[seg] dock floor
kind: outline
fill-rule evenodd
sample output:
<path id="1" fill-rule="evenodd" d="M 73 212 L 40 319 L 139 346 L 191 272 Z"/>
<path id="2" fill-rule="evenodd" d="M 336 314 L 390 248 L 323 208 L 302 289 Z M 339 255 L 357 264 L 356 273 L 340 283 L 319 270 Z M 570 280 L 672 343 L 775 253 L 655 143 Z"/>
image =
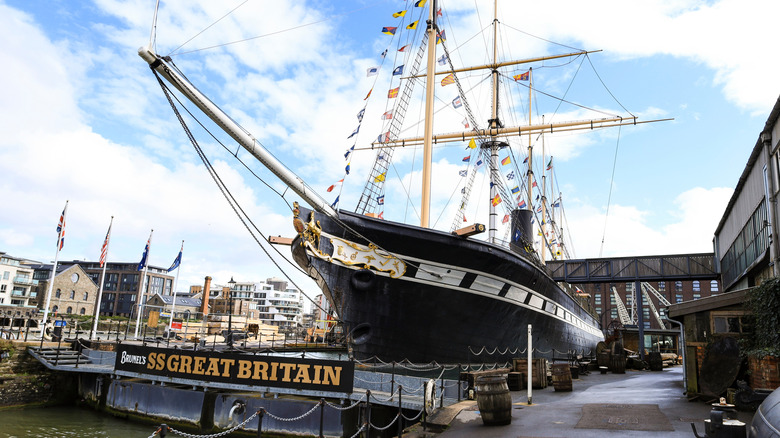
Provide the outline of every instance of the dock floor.
<path id="1" fill-rule="evenodd" d="M 511 424 L 504 426 L 485 426 L 481 419 L 476 401 L 465 401 L 447 408 L 439 413 L 441 420 L 438 426 L 446 428 L 441 432 L 436 433 L 418 428 L 404 437 L 436 437 L 447 438 L 470 437 L 511 437 L 515 438 L 556 437 L 600 438 L 607 437 L 694 437 L 690 424 L 694 422 L 700 436 L 704 436 L 704 420 L 709 418 L 712 406 L 699 399 L 690 402 L 683 392 L 683 375 L 681 366 L 673 366 L 659 372 L 627 370 L 625 374 L 609 374 L 591 373 L 578 379 L 573 379 L 573 392 L 557 392 L 551 387 L 533 390 L 532 405 L 527 405 L 527 391 L 512 391 L 513 408 Z M 738 412 L 738 419 L 746 423 L 749 428 L 753 412 Z"/>

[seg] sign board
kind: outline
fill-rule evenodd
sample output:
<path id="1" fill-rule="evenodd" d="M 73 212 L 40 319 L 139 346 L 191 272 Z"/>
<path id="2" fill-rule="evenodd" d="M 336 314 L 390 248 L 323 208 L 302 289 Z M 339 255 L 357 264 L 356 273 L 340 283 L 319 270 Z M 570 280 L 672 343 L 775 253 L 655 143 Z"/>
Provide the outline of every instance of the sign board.
<path id="1" fill-rule="evenodd" d="M 171 313 L 170 312 L 162 311 L 164 312 L 160 312 L 160 317 L 164 317 L 168 318 L 171 317 Z"/>
<path id="2" fill-rule="evenodd" d="M 182 328 L 182 322 L 178 321 L 175 321 L 171 322 L 171 329 L 174 330 L 181 330 Z"/>
<path id="3" fill-rule="evenodd" d="M 54 327 L 63 327 L 67 326 L 67 322 L 64 320 L 55 320 L 54 323 Z"/>
<path id="4" fill-rule="evenodd" d="M 147 346 L 124 344 L 118 344 L 114 371 L 121 375 L 122 371 L 176 378 L 254 386 L 260 386 L 349 393 L 353 392 L 354 363 L 349 361 L 321 360 L 271 356 L 258 356 L 250 354 L 158 348 Z"/>

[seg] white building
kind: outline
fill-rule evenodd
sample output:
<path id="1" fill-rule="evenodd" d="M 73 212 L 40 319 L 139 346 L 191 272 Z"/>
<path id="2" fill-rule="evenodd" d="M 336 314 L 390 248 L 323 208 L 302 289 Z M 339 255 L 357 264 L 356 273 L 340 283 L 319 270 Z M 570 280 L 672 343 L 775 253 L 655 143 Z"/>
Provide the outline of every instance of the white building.
<path id="1" fill-rule="evenodd" d="M 34 308 L 37 298 L 36 293 L 31 290 L 33 285 L 38 283 L 33 278 L 33 269 L 27 266 L 23 266 L 28 260 L 11 256 L 3 252 L 0 252 L 0 306 L 12 306 L 30 308 Z"/>
<path id="2" fill-rule="evenodd" d="M 287 286 L 287 282 L 272 277 L 264 282 L 236 282 L 230 291 L 234 301 L 240 301 L 247 303 L 246 312 L 240 312 L 251 319 L 256 319 L 265 324 L 288 328 L 293 328 L 302 324 L 302 317 L 304 310 L 303 296 L 298 290 Z M 234 303 L 234 308 L 238 307 Z"/>

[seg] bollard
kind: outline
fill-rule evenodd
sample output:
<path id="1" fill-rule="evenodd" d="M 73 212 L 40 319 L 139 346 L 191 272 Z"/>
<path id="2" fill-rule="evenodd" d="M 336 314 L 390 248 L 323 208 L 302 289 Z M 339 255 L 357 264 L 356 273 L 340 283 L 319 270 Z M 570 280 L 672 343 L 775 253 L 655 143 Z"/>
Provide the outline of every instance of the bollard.
<path id="1" fill-rule="evenodd" d="M 396 436 L 401 437 L 402 435 L 404 426 L 404 419 L 402 409 L 402 391 L 403 393 L 402 385 L 399 385 L 399 395 L 398 408 L 399 414 L 398 435 Z"/>
<path id="2" fill-rule="evenodd" d="M 324 398 L 320 398 L 320 415 L 319 434 L 319 438 L 324 438 L 323 430 L 324 424 L 324 416 L 325 402 Z"/>
<path id="3" fill-rule="evenodd" d="M 366 416 L 364 436 L 367 438 L 371 437 L 370 436 L 371 422 L 371 405 L 370 400 L 371 394 L 370 390 L 366 390 Z"/>
<path id="4" fill-rule="evenodd" d="M 262 434 L 262 424 L 265 410 L 262 407 L 258 412 L 258 417 L 257 438 L 261 438 Z"/>

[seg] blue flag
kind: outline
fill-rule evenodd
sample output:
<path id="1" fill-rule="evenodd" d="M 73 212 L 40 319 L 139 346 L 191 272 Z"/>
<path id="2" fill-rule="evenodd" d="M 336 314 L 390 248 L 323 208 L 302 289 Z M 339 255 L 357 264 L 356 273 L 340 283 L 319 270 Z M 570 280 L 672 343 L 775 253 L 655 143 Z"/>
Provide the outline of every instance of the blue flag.
<path id="1" fill-rule="evenodd" d="M 392 75 L 401 75 L 403 72 L 404 65 L 400 65 L 393 70 Z"/>
<path id="2" fill-rule="evenodd" d="M 142 255 L 142 258 L 138 265 L 137 270 L 140 271 L 144 269 L 147 265 L 147 261 L 150 248 L 150 244 L 152 235 L 150 232 L 150 235 Z"/>
<path id="3" fill-rule="evenodd" d="M 340 196 L 337 196 L 337 197 L 331 205 L 331 207 L 335 209 L 339 201 Z"/>
<path id="4" fill-rule="evenodd" d="M 183 250 L 183 243 L 182 241 L 182 246 L 180 250 L 180 251 L 170 267 L 167 271 L 170 272 L 174 270 L 180 266 Z"/>

